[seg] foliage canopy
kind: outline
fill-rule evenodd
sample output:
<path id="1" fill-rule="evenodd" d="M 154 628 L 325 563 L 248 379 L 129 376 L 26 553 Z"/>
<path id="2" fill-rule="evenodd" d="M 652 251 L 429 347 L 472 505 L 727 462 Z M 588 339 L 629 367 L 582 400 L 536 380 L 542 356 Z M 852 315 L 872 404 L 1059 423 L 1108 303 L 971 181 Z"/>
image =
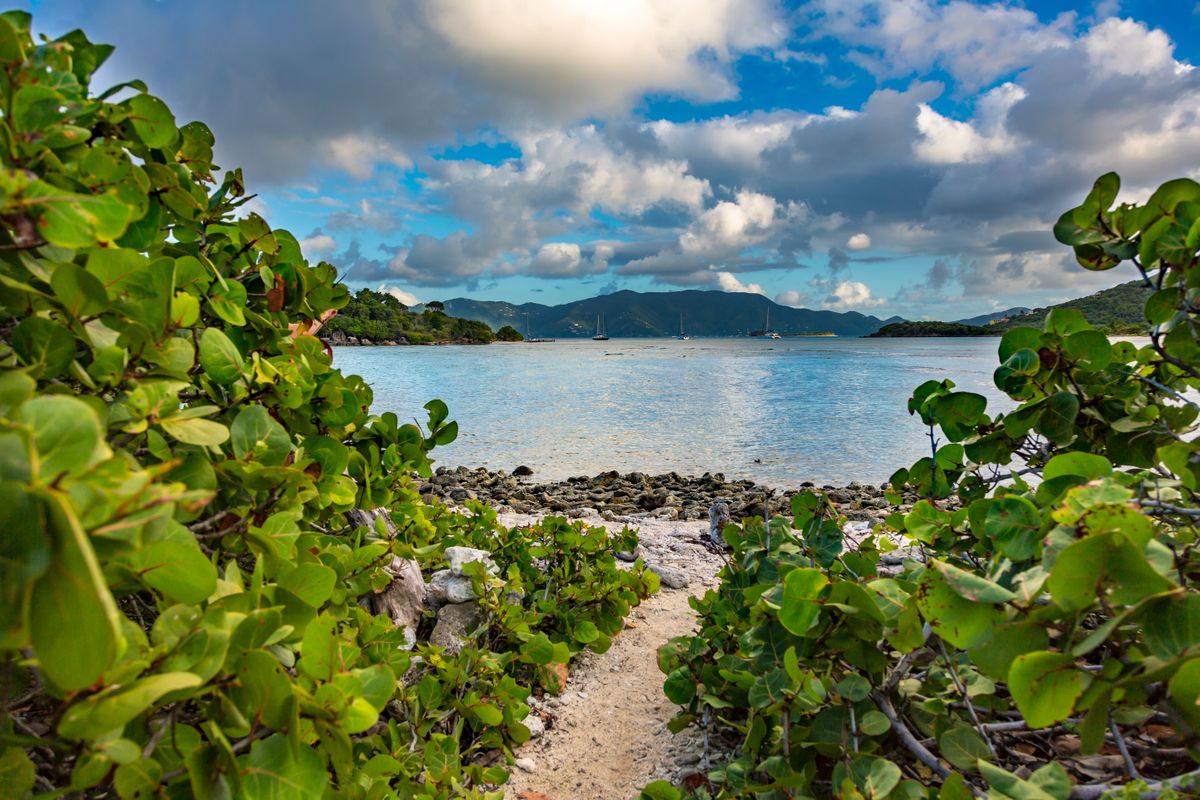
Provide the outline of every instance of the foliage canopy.
<path id="1" fill-rule="evenodd" d="M 200 122 L 181 124 L 139 80 L 93 95 L 88 83 L 112 50 L 75 31 L 53 41 L 34 41 L 27 13 L 0 14 L 0 703 L 0 781 L 6 797 L 87 793 L 134 797 L 496 797 L 513 745 L 526 741 L 529 687 L 584 647 L 604 649 L 633 604 L 657 589 L 657 578 L 643 569 L 617 570 L 612 551 L 634 549 L 636 537 L 552 519 L 535 528 L 505 529 L 482 507 L 466 516 L 420 502 L 411 476 L 430 474 L 429 452 L 458 434 L 443 402 L 430 401 L 424 427 L 371 411 L 371 390 L 362 379 L 336 370 L 316 330 L 351 299 L 330 264 L 306 262 L 293 235 L 246 211 L 242 173 L 212 164 L 213 133 Z M 391 566 L 408 558 L 427 571 L 442 565 L 453 544 L 489 550 L 495 570 L 475 561 L 462 569 L 477 616 L 456 647 L 428 644 L 428 618 L 409 630 L 367 608 L 395 579 Z M 353 511 L 381 508 L 391 514 L 361 525 Z"/>
<path id="2" fill-rule="evenodd" d="M 1200 479 L 1197 391 L 1200 387 L 1200 184 L 1186 178 L 1163 184 L 1144 205 L 1114 205 L 1119 179 L 1109 173 L 1054 228 L 1087 269 L 1108 269 L 1128 260 L 1140 269 L 1149 292 L 1141 310 L 1151 330 L 1148 344 L 1110 340 L 1074 308 L 1053 308 L 1040 328 L 1014 327 L 999 342 L 995 384 L 1018 403 L 1011 412 L 988 414 L 986 399 L 941 380 L 925 382 L 913 392 L 908 409 L 929 426 L 931 454 L 892 476 L 895 503 L 903 486 L 922 497 L 907 513 L 896 513 L 852 551 L 844 549 L 843 520 L 827 498 L 811 493 L 794 497 L 790 519 L 752 520 L 723 532 L 733 552 L 718 589 L 695 601 L 701 633 L 674 640 L 659 652 L 666 696 L 683 707 L 673 727 L 714 727 L 738 742 L 734 756 L 693 780 L 687 789 L 699 797 L 988 798 L 1027 800 L 1094 798 L 1114 789 L 1155 796 L 1200 783 L 1200 559 L 1196 553 Z M 679 789 L 660 783 L 646 787 L 644 798 L 679 798 Z"/>

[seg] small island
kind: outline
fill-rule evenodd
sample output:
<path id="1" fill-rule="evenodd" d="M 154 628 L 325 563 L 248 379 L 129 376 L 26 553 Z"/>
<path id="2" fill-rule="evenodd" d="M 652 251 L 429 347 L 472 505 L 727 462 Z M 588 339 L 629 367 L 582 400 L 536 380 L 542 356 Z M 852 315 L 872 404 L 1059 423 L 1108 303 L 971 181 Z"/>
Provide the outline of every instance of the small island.
<path id="1" fill-rule="evenodd" d="M 494 342 L 517 342 L 525 340 L 522 334 L 510 326 L 504 326 L 495 332 L 484 322 L 446 315 L 442 302 L 433 301 L 423 304 L 420 312 L 414 311 L 391 294 L 365 288 L 352 295 L 347 305 L 324 326 L 326 342 L 333 345 L 421 345 L 444 344 L 486 344 Z"/>

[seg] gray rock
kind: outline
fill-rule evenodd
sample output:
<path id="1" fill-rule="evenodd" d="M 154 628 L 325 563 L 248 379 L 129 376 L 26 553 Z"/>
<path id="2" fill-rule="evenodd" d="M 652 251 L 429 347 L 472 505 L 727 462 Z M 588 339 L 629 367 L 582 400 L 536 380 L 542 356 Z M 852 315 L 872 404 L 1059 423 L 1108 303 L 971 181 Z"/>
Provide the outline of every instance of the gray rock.
<path id="1" fill-rule="evenodd" d="M 619 560 L 626 562 L 634 562 L 638 558 L 644 556 L 645 552 L 644 547 L 640 544 L 638 544 L 634 551 L 615 551 L 614 555 Z"/>
<path id="2" fill-rule="evenodd" d="M 448 653 L 453 654 L 460 652 L 470 639 L 470 635 L 482 620 L 482 614 L 477 605 L 472 603 L 446 605 L 439 611 L 437 622 L 430 636 L 429 644 L 445 648 Z"/>
<path id="3" fill-rule="evenodd" d="M 709 509 L 709 541 L 715 546 L 722 549 L 728 549 L 722 533 L 725 527 L 733 523 L 729 505 L 725 502 L 716 502 Z"/>
<path id="4" fill-rule="evenodd" d="M 659 577 L 662 584 L 673 589 L 682 589 L 688 587 L 689 583 L 689 579 L 687 575 L 680 570 L 675 569 L 656 564 L 648 564 L 648 569 Z"/>
<path id="5" fill-rule="evenodd" d="M 540 738 L 545 732 L 545 725 L 541 717 L 532 713 L 523 720 L 523 724 L 529 729 L 532 739 Z"/>
<path id="6" fill-rule="evenodd" d="M 492 574 L 498 574 L 498 568 L 492 559 L 489 552 L 480 549 L 458 546 L 445 548 L 444 555 L 448 564 L 451 575 L 460 577 L 463 573 L 463 567 L 468 563 L 478 562 L 484 564 L 487 571 Z"/>
<path id="7" fill-rule="evenodd" d="M 453 575 L 449 569 L 445 569 L 432 573 L 426 592 L 426 603 L 431 607 L 437 609 L 447 604 L 458 604 L 467 603 L 477 599 L 470 577 L 459 575 Z"/>
<path id="8" fill-rule="evenodd" d="M 527 773 L 532 773 L 536 771 L 536 762 L 530 758 L 526 757 L 517 759 L 514 763 L 517 768 Z"/>

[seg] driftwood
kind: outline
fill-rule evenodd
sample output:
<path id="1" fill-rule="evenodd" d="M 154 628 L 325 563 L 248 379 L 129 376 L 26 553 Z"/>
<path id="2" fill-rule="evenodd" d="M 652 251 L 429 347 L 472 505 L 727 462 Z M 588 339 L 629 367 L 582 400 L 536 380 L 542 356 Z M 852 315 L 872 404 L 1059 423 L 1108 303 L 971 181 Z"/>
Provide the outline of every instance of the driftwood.
<path id="1" fill-rule="evenodd" d="M 359 597 L 359 604 L 372 613 L 387 615 L 397 627 L 405 629 L 408 648 L 415 643 L 417 628 L 420 622 L 425 602 L 426 587 L 418 562 L 393 555 L 389 564 L 383 567 L 393 579 L 383 590 Z M 390 536 L 395 537 L 400 533 L 385 509 L 370 510 L 352 509 L 344 514 L 353 527 L 366 526 L 374 528 L 377 519 L 382 519 Z"/>

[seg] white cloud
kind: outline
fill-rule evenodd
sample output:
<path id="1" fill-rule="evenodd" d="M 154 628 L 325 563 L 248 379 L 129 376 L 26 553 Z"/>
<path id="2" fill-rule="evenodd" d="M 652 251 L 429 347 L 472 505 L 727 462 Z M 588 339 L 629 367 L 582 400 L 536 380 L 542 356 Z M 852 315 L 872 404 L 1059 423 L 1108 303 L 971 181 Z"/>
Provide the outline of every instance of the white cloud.
<path id="1" fill-rule="evenodd" d="M 773 301 L 779 304 L 795 308 L 804 308 L 808 307 L 809 300 L 807 294 L 794 290 L 788 290 L 777 294 Z"/>
<path id="2" fill-rule="evenodd" d="M 472 66 L 478 80 L 536 99 L 543 107 L 557 109 L 567 117 L 623 109 L 647 91 L 678 93 L 708 100 L 730 98 L 737 92 L 725 69 L 735 53 L 780 45 L 787 29 L 777 18 L 774 5 L 766 0 L 707 0 L 701 4 L 684 0 L 547 0 L 531 4 L 528 0 L 441 0 L 429 10 L 429 19 L 459 57 Z"/>
<path id="3" fill-rule="evenodd" d="M 379 164 L 389 164 L 402 168 L 411 167 L 411 159 L 382 138 L 352 134 L 347 134 L 326 141 L 324 147 L 326 160 L 329 164 L 346 172 L 356 179 L 369 180 Z"/>
<path id="4" fill-rule="evenodd" d="M 846 249 L 853 251 L 860 251 L 870 249 L 872 242 L 870 236 L 862 232 L 858 232 L 850 236 L 846 243 Z"/>
<path id="5" fill-rule="evenodd" d="M 315 256 L 319 257 L 328 255 L 334 251 L 337 247 L 337 242 L 333 237 L 327 234 L 317 233 L 309 237 L 299 240 L 299 244 L 303 252 L 307 255 Z"/>
<path id="6" fill-rule="evenodd" d="M 822 304 L 824 309 L 841 311 L 873 307 L 883 305 L 887 299 L 873 297 L 870 288 L 864 283 L 856 281 L 842 281 L 835 286 L 830 294 Z"/>
<path id="7" fill-rule="evenodd" d="M 774 198 L 757 192 L 742 190 L 736 194 L 734 201 L 723 201 L 703 212 L 700 216 L 679 239 L 680 249 L 686 255 L 706 254 L 713 251 L 738 250 L 761 240 L 775 221 L 778 204 Z"/>
<path id="8" fill-rule="evenodd" d="M 380 292 L 388 294 L 394 297 L 406 306 L 410 307 L 422 304 L 422 302 L 417 296 L 409 292 L 381 282 L 376 290 Z"/>
<path id="9" fill-rule="evenodd" d="M 723 271 L 716 273 L 716 284 L 722 291 L 738 293 L 753 293 L 763 295 L 767 294 L 761 285 L 753 283 L 743 284 L 736 276 L 731 273 Z"/>
<path id="10" fill-rule="evenodd" d="M 1142 23 L 1129 19 L 1109 18 L 1090 30 L 1083 38 L 1083 46 L 1090 64 L 1094 70 L 1104 74 L 1147 77 L 1157 74 L 1170 74 L 1185 68 L 1173 58 L 1174 46 L 1163 30 L 1150 30 Z"/>
<path id="11" fill-rule="evenodd" d="M 1019 141 L 1006 130 L 1005 121 L 1008 109 L 1027 96 L 1025 90 L 1013 83 L 1005 83 L 984 94 L 977 103 L 977 114 L 974 122 L 957 121 L 941 115 L 924 102 L 919 105 L 916 123 L 920 136 L 914 144 L 914 151 L 921 160 L 937 164 L 955 164 L 985 161 L 1017 149 Z"/>
<path id="12" fill-rule="evenodd" d="M 1047 25 L 1040 22 L 1035 12 L 1012 5 L 997 3 L 980 5 L 962 0 L 818 0 L 809 6 L 810 12 L 816 12 L 815 25 L 819 30 L 862 48 L 851 59 L 879 76 L 902 76 L 916 72 L 925 73 L 940 66 L 969 88 L 983 86 L 1028 65 L 1042 53 L 1070 46 L 1074 14 L 1062 14 Z"/>

